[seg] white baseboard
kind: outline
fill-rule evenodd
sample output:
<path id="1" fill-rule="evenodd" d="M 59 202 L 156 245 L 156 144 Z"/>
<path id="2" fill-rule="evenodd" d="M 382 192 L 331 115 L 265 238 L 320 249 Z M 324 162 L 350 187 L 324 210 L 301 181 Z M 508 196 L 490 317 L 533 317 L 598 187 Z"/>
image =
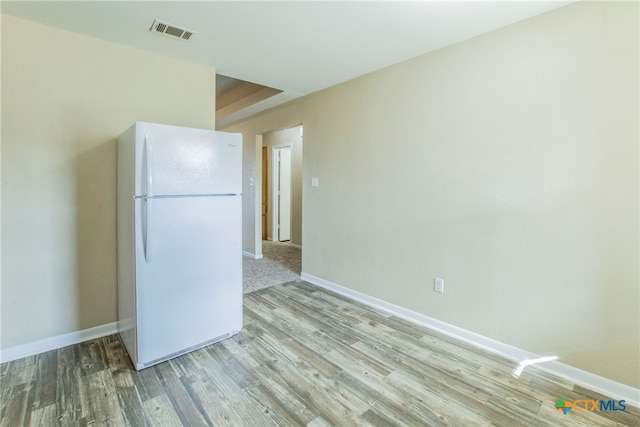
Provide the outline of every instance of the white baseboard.
<path id="1" fill-rule="evenodd" d="M 16 346 L 0 351 L 0 363 L 6 362 L 26 357 L 90 340 L 117 333 L 118 331 L 118 321 L 87 329 L 47 338 Z"/>
<path id="2" fill-rule="evenodd" d="M 262 259 L 263 257 L 263 255 L 262 254 L 258 255 L 255 254 L 247 251 L 243 251 L 243 256 L 245 256 L 254 259 Z"/>
<path id="3" fill-rule="evenodd" d="M 537 359 L 541 356 L 481 335 L 396 305 L 309 274 L 302 271 L 301 279 L 372 307 L 377 308 L 401 318 L 437 331 L 467 343 L 497 354 L 518 363 L 524 360 Z M 635 388 L 559 362 L 553 361 L 535 366 L 550 373 L 596 392 L 617 400 L 624 400 L 626 403 L 640 408 L 640 389 Z"/>
<path id="4" fill-rule="evenodd" d="M 294 248 L 302 249 L 302 246 L 297 244 L 289 243 L 289 246 L 296 247 Z"/>

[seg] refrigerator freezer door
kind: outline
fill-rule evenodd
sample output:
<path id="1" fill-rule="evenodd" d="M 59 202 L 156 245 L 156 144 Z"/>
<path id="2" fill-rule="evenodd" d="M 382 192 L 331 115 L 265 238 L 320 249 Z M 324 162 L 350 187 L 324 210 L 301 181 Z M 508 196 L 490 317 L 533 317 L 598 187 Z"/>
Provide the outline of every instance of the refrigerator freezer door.
<path id="1" fill-rule="evenodd" d="M 138 227 L 136 243 L 137 307 L 138 369 L 158 362 L 185 350 L 195 348 L 214 339 L 221 339 L 240 330 L 242 326 L 242 270 L 241 233 L 241 196 L 160 198 L 152 200 L 152 205 L 147 207 L 146 239 L 142 238 L 143 227 Z M 139 225 L 143 211 L 144 199 L 136 199 L 135 214 Z M 154 253 L 152 259 L 145 259 L 145 251 Z"/>
<path id="2" fill-rule="evenodd" d="M 242 183 L 242 136 L 237 134 L 146 123 L 136 123 L 136 130 L 136 181 L 135 192 L 137 196 L 195 195 L 200 194 L 240 194 Z"/>

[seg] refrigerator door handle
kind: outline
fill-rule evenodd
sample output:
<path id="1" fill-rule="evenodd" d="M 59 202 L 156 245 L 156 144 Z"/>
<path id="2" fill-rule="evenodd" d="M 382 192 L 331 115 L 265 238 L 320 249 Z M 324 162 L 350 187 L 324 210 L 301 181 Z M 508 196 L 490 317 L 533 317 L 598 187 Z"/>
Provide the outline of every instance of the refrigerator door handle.
<path id="1" fill-rule="evenodd" d="M 151 224 L 152 220 L 152 198 L 147 197 L 145 200 L 145 214 L 146 218 L 145 225 L 145 259 L 146 263 L 150 263 L 152 260 L 152 236 L 152 228 Z"/>
<path id="2" fill-rule="evenodd" d="M 149 198 L 153 196 L 153 174 L 152 176 L 153 168 L 153 156 L 152 145 L 148 135 L 149 134 L 145 134 L 145 162 L 146 168 L 145 172 L 146 178 L 146 194 Z"/>

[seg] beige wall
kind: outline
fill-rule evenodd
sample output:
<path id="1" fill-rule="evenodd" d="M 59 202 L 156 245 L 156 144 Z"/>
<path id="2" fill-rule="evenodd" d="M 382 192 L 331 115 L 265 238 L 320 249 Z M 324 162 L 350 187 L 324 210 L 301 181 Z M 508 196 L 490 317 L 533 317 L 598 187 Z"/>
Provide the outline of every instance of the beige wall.
<path id="1" fill-rule="evenodd" d="M 354 80 L 307 97 L 232 127 L 250 138 L 267 131 L 303 123 L 305 129 L 303 207 L 304 272 L 535 353 L 559 356 L 561 362 L 639 388 L 639 165 L 638 4 L 633 2 L 581 2 Z M 432 292 L 434 275 L 445 278 L 445 294 Z M 320 187 L 314 190 L 307 185 L 311 176 L 320 177 Z"/>
<path id="2" fill-rule="evenodd" d="M 280 146 L 291 146 L 291 243 L 300 246 L 302 245 L 302 167 L 303 145 L 300 125 L 292 128 L 270 132 L 263 135 L 263 146 L 268 148 L 267 153 L 269 171 L 267 182 L 270 189 L 269 198 L 269 208 L 267 217 L 268 231 L 268 238 L 273 239 L 272 215 L 273 209 L 273 201 L 272 183 L 273 171 L 272 148 Z"/>
<path id="3" fill-rule="evenodd" d="M 3 15 L 2 24 L 2 349 L 116 321 L 115 205 L 116 137 L 137 120 L 213 129 L 215 106 L 215 69 L 196 65 L 82 36 Z"/>

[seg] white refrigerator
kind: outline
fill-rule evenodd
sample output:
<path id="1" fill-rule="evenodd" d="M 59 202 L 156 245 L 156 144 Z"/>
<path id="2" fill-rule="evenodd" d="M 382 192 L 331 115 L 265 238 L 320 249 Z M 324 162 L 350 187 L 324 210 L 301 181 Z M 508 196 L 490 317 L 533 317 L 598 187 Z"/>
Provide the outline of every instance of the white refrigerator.
<path id="1" fill-rule="evenodd" d="M 242 268 L 241 223 L 242 135 L 141 122 L 137 122 L 118 138 L 117 226 L 118 296 L 118 327 L 123 342 L 137 371 L 239 333 L 242 326 Z"/>

